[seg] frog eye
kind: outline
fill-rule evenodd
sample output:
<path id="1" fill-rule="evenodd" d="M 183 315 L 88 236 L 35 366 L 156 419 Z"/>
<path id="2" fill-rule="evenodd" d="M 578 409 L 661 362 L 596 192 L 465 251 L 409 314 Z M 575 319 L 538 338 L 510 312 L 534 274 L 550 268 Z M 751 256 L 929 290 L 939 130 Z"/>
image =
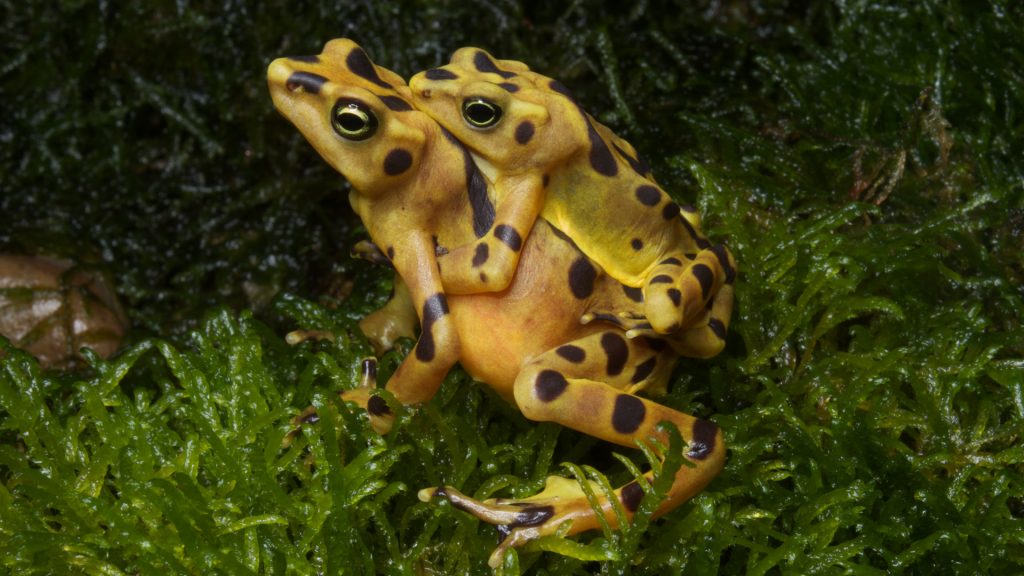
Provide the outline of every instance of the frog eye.
<path id="1" fill-rule="evenodd" d="M 331 113 L 331 119 L 332 127 L 337 134 L 346 140 L 359 141 L 368 139 L 376 132 L 378 125 L 378 120 L 369 107 L 360 102 L 352 100 L 339 100 L 335 105 Z"/>
<path id="2" fill-rule="evenodd" d="M 500 106 L 489 100 L 482 97 L 472 97 L 464 101 L 462 107 L 462 113 L 465 120 L 474 128 L 489 128 L 495 126 L 501 118 L 502 114 L 502 110 Z"/>

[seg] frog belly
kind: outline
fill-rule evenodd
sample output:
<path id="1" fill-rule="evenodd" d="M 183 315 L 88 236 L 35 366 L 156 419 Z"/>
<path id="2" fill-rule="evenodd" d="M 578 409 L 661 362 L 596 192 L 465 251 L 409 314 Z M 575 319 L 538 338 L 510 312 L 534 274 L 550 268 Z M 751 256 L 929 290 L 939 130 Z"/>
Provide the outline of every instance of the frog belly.
<path id="1" fill-rule="evenodd" d="M 460 342 L 460 364 L 476 379 L 486 383 L 511 403 L 513 384 L 522 367 L 536 356 L 560 345 L 600 330 L 602 326 L 581 324 L 580 319 L 587 311 L 590 301 L 574 297 L 569 286 L 569 271 L 572 263 L 582 255 L 573 246 L 556 236 L 547 223 L 535 227 L 525 244 L 519 266 L 510 286 L 503 292 L 450 296 L 449 304 Z"/>
<path id="2" fill-rule="evenodd" d="M 575 314 L 566 313 L 566 308 L 556 308 L 531 315 L 524 314 L 520 308 L 511 307 L 499 294 L 461 296 L 450 301 L 452 315 L 460 335 L 461 356 L 460 361 L 463 367 L 474 379 L 486 383 L 513 405 L 513 384 L 523 366 L 538 355 L 560 345 L 596 331 L 602 327 L 595 325 L 580 326 L 581 310 L 574 309 Z"/>

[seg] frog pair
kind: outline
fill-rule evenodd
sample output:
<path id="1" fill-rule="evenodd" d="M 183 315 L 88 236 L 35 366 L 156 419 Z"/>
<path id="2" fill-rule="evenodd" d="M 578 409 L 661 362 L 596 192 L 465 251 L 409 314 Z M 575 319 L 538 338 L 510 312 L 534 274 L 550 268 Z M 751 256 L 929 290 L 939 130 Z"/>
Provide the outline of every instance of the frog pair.
<path id="1" fill-rule="evenodd" d="M 535 421 L 552 421 L 629 448 L 652 439 L 665 446 L 669 438 L 656 427 L 662 420 L 674 423 L 687 443 L 684 454 L 691 464 L 681 467 L 656 514 L 671 510 L 703 488 L 722 469 L 725 451 L 720 430 L 713 424 L 634 395 L 639 390 L 663 392 L 678 354 L 705 358 L 720 351 L 731 309 L 734 262 L 726 249 L 712 246 L 700 233 L 697 214 L 680 209 L 654 182 L 631 146 L 585 113 L 562 86 L 514 61 L 497 61 L 475 47 L 458 50 L 450 65 L 420 73 L 408 87 L 400 76 L 378 66 L 351 40 L 330 41 L 320 55 L 278 59 L 269 66 L 268 79 L 275 106 L 302 132 L 323 158 L 352 183 L 350 201 L 379 250 L 366 251 L 393 265 L 400 279 L 393 300 L 360 324 L 379 348 L 421 326 L 415 346 L 385 386 L 401 404 L 428 402 L 456 361 Z M 647 489 L 633 481 L 614 491 L 617 504 L 602 498 L 596 511 L 576 482 L 552 476 L 540 494 L 519 500 L 474 500 L 449 487 L 422 490 L 421 499 L 439 496 L 497 526 L 504 538 L 490 559 L 495 566 L 505 549 L 557 531 L 571 534 L 618 522 L 618 504 L 630 521 Z M 366 408 L 375 427 L 383 432 L 392 424 L 389 408 L 371 383 L 342 395 Z"/>

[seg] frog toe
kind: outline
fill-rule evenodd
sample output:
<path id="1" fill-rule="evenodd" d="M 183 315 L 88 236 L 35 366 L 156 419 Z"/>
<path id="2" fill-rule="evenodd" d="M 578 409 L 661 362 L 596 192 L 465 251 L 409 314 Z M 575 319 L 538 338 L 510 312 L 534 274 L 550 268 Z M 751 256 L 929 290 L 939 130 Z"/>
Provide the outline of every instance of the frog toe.
<path id="1" fill-rule="evenodd" d="M 371 241 L 367 240 L 359 240 L 353 247 L 351 251 L 351 256 L 355 258 L 364 260 L 375 264 L 393 268 L 393 264 L 388 256 L 375 244 Z"/>
<path id="2" fill-rule="evenodd" d="M 645 311 L 650 329 L 657 334 L 672 334 L 681 328 L 685 309 L 681 291 L 676 287 L 664 288 L 658 287 L 649 290 L 645 297 Z M 671 286 L 667 284 L 662 286 Z"/>
<path id="3" fill-rule="evenodd" d="M 423 489 L 418 492 L 419 500 L 427 502 L 435 498 L 444 498 L 453 506 L 495 526 L 500 536 L 500 543 L 490 556 L 489 563 L 492 568 L 497 566 L 507 548 L 520 546 L 538 538 L 555 533 L 563 522 L 572 520 L 582 492 L 574 481 L 558 477 L 549 477 L 545 489 L 534 496 L 522 499 L 490 499 L 482 501 L 470 497 L 449 486 Z M 577 504 L 571 509 L 564 507 L 565 500 Z"/>
<path id="4" fill-rule="evenodd" d="M 617 327 L 627 332 L 627 336 L 631 338 L 641 335 L 653 334 L 653 330 L 651 324 L 646 317 L 628 312 L 613 313 L 605 312 L 588 312 L 581 317 L 581 324 L 587 324 L 594 322 L 603 322 Z"/>
<path id="5" fill-rule="evenodd" d="M 376 387 L 360 387 L 350 390 L 342 391 L 339 395 L 342 400 L 348 402 L 353 402 L 366 410 L 369 416 L 371 425 L 376 432 L 383 435 L 390 431 L 394 420 L 394 415 L 384 399 L 378 394 Z"/>

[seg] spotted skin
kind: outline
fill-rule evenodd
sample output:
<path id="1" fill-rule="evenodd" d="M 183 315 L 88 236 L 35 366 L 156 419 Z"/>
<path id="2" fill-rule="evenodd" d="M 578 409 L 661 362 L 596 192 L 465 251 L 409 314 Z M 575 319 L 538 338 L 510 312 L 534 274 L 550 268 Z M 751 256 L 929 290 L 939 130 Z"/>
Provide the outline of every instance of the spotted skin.
<path id="1" fill-rule="evenodd" d="M 534 394 L 539 401 L 547 403 L 554 401 L 563 394 L 568 386 L 568 383 L 564 375 L 554 370 L 544 370 L 538 374 L 534 384 Z"/>
<path id="2" fill-rule="evenodd" d="M 416 357 L 421 361 L 427 363 L 432 362 L 436 355 L 436 347 L 433 334 L 434 324 L 444 321 L 449 311 L 444 293 L 437 293 L 427 298 L 423 305 L 423 310 L 420 316 L 421 322 L 421 335 L 415 350 Z"/>
<path id="3" fill-rule="evenodd" d="M 378 349 L 389 347 L 397 337 L 408 335 L 416 324 L 423 326 L 414 353 L 407 356 L 385 386 L 401 404 L 418 404 L 432 397 L 444 376 L 458 359 L 459 341 L 445 304 L 445 294 L 437 264 L 437 238 L 455 245 L 473 241 L 472 217 L 464 219 L 467 224 L 438 230 L 435 218 L 425 210 L 407 210 L 411 207 L 430 205 L 440 210 L 461 211 L 467 208 L 467 172 L 461 170 L 467 160 L 464 150 L 446 140 L 437 124 L 424 114 L 408 105 L 412 97 L 402 77 L 375 65 L 357 44 L 345 39 L 330 41 L 316 58 L 274 60 L 268 68 L 268 83 L 275 106 L 302 132 L 322 157 L 352 183 L 350 202 L 363 221 L 375 246 L 386 246 L 385 254 L 402 280 L 395 285 L 399 297 L 363 322 Z M 334 128 L 331 121 L 337 102 L 353 103 L 378 121 L 368 137 L 357 140 L 348 139 Z M 391 414 L 365 390 L 350 396 L 371 411 L 371 421 L 380 431 L 389 428 Z M 424 171 L 423 158 L 459 168 L 448 171 Z M 437 198 L 435 190 L 456 190 L 446 198 Z"/>
<path id="4" fill-rule="evenodd" d="M 563 358 L 573 363 L 579 363 L 586 359 L 586 351 L 582 348 L 569 344 L 557 348 L 556 353 Z"/>
<path id="5" fill-rule="evenodd" d="M 611 418 L 612 427 L 617 433 L 625 435 L 632 435 L 638 430 L 646 418 L 646 408 L 641 400 L 637 397 L 626 394 L 620 394 L 616 399 Z"/>
<path id="6" fill-rule="evenodd" d="M 636 366 L 635 371 L 630 381 L 633 384 L 637 384 L 643 382 L 649 378 L 657 365 L 657 358 L 652 357 Z"/>
<path id="7" fill-rule="evenodd" d="M 396 148 L 388 153 L 384 161 L 383 172 L 389 176 L 397 176 L 402 174 L 410 168 L 413 160 L 410 152 L 400 148 Z"/>
<path id="8" fill-rule="evenodd" d="M 723 466 L 725 450 L 718 428 L 694 427 L 697 419 L 634 394 L 640 391 L 663 391 L 677 357 L 675 340 L 687 335 L 627 337 L 624 329 L 601 322 L 583 324 L 578 319 L 600 312 L 635 327 L 643 317 L 643 294 L 610 276 L 581 252 L 575 241 L 544 218 L 534 218 L 528 231 L 508 222 L 500 210 L 487 212 L 494 193 L 466 163 L 466 153 L 453 138 L 419 111 L 395 104 L 410 97 L 399 78 L 370 62 L 350 41 L 334 41 L 314 60 L 278 60 L 267 73 L 275 104 L 304 134 L 325 159 L 354 185 L 350 200 L 374 242 L 361 248 L 366 257 L 391 264 L 398 274 L 392 300 L 360 323 L 381 349 L 409 328 L 389 329 L 389 321 L 421 326 L 417 344 L 385 385 L 399 405 L 416 405 L 431 399 L 454 361 L 534 420 L 555 422 L 627 448 L 654 439 L 666 446 L 668 439 L 656 427 L 662 420 L 674 423 L 688 443 L 701 449 L 668 446 L 694 455 L 677 476 L 657 514 L 671 510 L 703 488 Z M 618 523 L 611 503 L 604 502 L 596 514 L 574 480 L 551 476 L 540 493 L 523 499 L 476 501 L 447 486 L 420 491 L 421 499 L 446 498 L 458 508 L 497 525 L 502 541 L 490 560 L 495 566 L 503 550 L 555 532 L 571 520 L 570 534 Z M 473 246 L 466 268 L 476 278 L 491 274 L 490 263 L 504 254 L 515 254 L 518 262 L 503 291 L 462 293 L 450 291 L 444 271 L 456 265 L 447 247 Z M 329 111 L 341 97 L 364 101 L 378 117 L 381 132 L 347 148 L 332 130 Z M 341 395 L 367 409 L 371 423 L 382 433 L 392 426 L 394 414 L 375 387 L 376 366 L 364 370 L 362 385 Z M 644 493 L 635 481 L 615 491 L 630 519 Z M 326 77 L 316 94 L 304 89 L 289 89 L 288 79 L 298 71 Z M 511 83 L 526 69 L 482 58 L 473 66 L 503 69 Z M 398 171 L 386 159 L 396 149 L 410 153 Z"/>
<path id="9" fill-rule="evenodd" d="M 407 101 L 400 97 L 394 96 L 383 95 L 379 98 L 390 110 L 398 112 L 412 110 L 412 106 Z"/>
<path id="10" fill-rule="evenodd" d="M 655 512 L 655 516 L 663 514 L 690 498 L 712 479 L 725 462 L 721 431 L 711 422 L 683 414 L 653 401 L 634 395 L 633 391 L 668 380 L 676 355 L 669 347 L 652 345 L 657 339 L 641 338 L 626 340 L 616 330 L 604 330 L 552 349 L 527 363 L 517 377 L 514 388 L 516 405 L 532 420 L 557 422 L 598 438 L 632 448 L 637 441 L 654 439 L 667 446 L 668 436 L 657 428 L 658 422 L 669 421 L 675 425 L 689 446 L 684 454 L 691 464 L 682 466 L 666 496 Z M 554 532 L 566 522 L 571 522 L 568 535 L 599 528 L 601 523 L 580 487 L 575 481 L 553 476 L 548 478 L 544 490 L 529 498 L 476 500 L 448 487 L 420 491 L 420 499 L 446 498 L 459 508 L 498 526 L 503 539 L 491 557 L 491 566 L 496 565 L 505 549 Z M 583 350 L 603 350 L 610 335 L 626 344 L 631 368 L 610 377 L 605 353 L 591 353 L 582 361 L 565 350 L 567 346 Z M 624 506 L 627 520 L 631 520 L 645 494 L 635 480 L 614 491 L 615 496 Z M 535 507 L 552 506 L 552 514 L 536 525 L 517 524 L 517 518 L 525 506 Z M 614 527 L 619 526 L 614 504 L 601 495 L 599 499 L 604 520 Z M 650 483 L 652 474 L 648 472 L 643 477 Z M 568 416 L 576 414 L 587 415 L 579 418 Z M 634 377 L 642 373 L 640 382 Z"/>
<path id="11" fill-rule="evenodd" d="M 634 481 L 622 487 L 620 491 L 620 498 L 623 505 L 629 513 L 635 513 L 639 507 L 644 494 L 643 489 L 638 482 Z"/>
<path id="12" fill-rule="evenodd" d="M 568 282 L 573 295 L 576 299 L 583 300 L 588 298 L 592 295 L 594 282 L 597 275 L 594 265 L 584 256 L 580 256 L 572 264 L 568 272 Z"/>
<path id="13" fill-rule="evenodd" d="M 456 75 L 446 70 L 442 69 L 431 69 L 424 72 L 427 77 L 432 80 L 451 80 L 458 79 Z"/>
<path id="14" fill-rule="evenodd" d="M 520 251 L 522 244 L 522 239 L 520 235 L 513 227 L 504 224 L 500 224 L 494 228 L 494 236 L 506 246 L 514 252 Z"/>
<path id="15" fill-rule="evenodd" d="M 624 285 L 642 289 L 648 328 L 631 332 L 632 338 L 645 333 L 668 334 L 700 326 L 707 330 L 702 310 L 722 288 L 729 270 L 736 267 L 727 250 L 714 259 L 703 253 L 713 246 L 701 233 L 699 215 L 690 208 L 684 209 L 659 187 L 633 147 L 587 113 L 563 84 L 531 71 L 524 63 L 496 59 L 478 48 L 462 48 L 453 55 L 450 64 L 433 70 L 446 70 L 444 77 L 432 71 L 415 76 L 410 83 L 416 104 L 463 141 L 474 155 L 484 160 L 493 174 L 497 208 L 496 223 L 513 228 L 525 238 L 533 223 L 540 215 L 573 238 L 583 253 Z M 465 270 L 475 251 L 471 246 L 455 247 L 446 258 L 464 263 L 444 271 L 444 285 L 460 293 L 504 289 L 517 263 L 517 253 L 506 252 L 488 262 L 486 288 Z M 481 97 L 503 111 L 494 125 L 483 129 L 470 125 L 462 118 L 462 102 Z M 699 356 L 709 356 L 718 346 L 698 352 Z M 731 314 L 728 305 L 718 309 Z M 723 305 L 728 296 L 717 298 Z M 665 261 L 681 263 L 670 267 Z"/>
<path id="16" fill-rule="evenodd" d="M 625 338 L 616 332 L 609 331 L 603 334 L 600 343 L 606 357 L 606 373 L 610 376 L 617 376 L 621 374 L 629 358 L 629 349 L 626 343 Z"/>
<path id="17" fill-rule="evenodd" d="M 535 129 L 533 125 L 530 121 L 524 121 L 516 128 L 515 137 L 516 142 L 521 145 L 525 145 L 529 143 L 535 133 Z"/>
<path id="18" fill-rule="evenodd" d="M 379 417 L 383 417 L 391 414 L 391 412 L 385 401 L 379 396 L 371 396 L 367 402 L 367 410 L 369 414 Z"/>

